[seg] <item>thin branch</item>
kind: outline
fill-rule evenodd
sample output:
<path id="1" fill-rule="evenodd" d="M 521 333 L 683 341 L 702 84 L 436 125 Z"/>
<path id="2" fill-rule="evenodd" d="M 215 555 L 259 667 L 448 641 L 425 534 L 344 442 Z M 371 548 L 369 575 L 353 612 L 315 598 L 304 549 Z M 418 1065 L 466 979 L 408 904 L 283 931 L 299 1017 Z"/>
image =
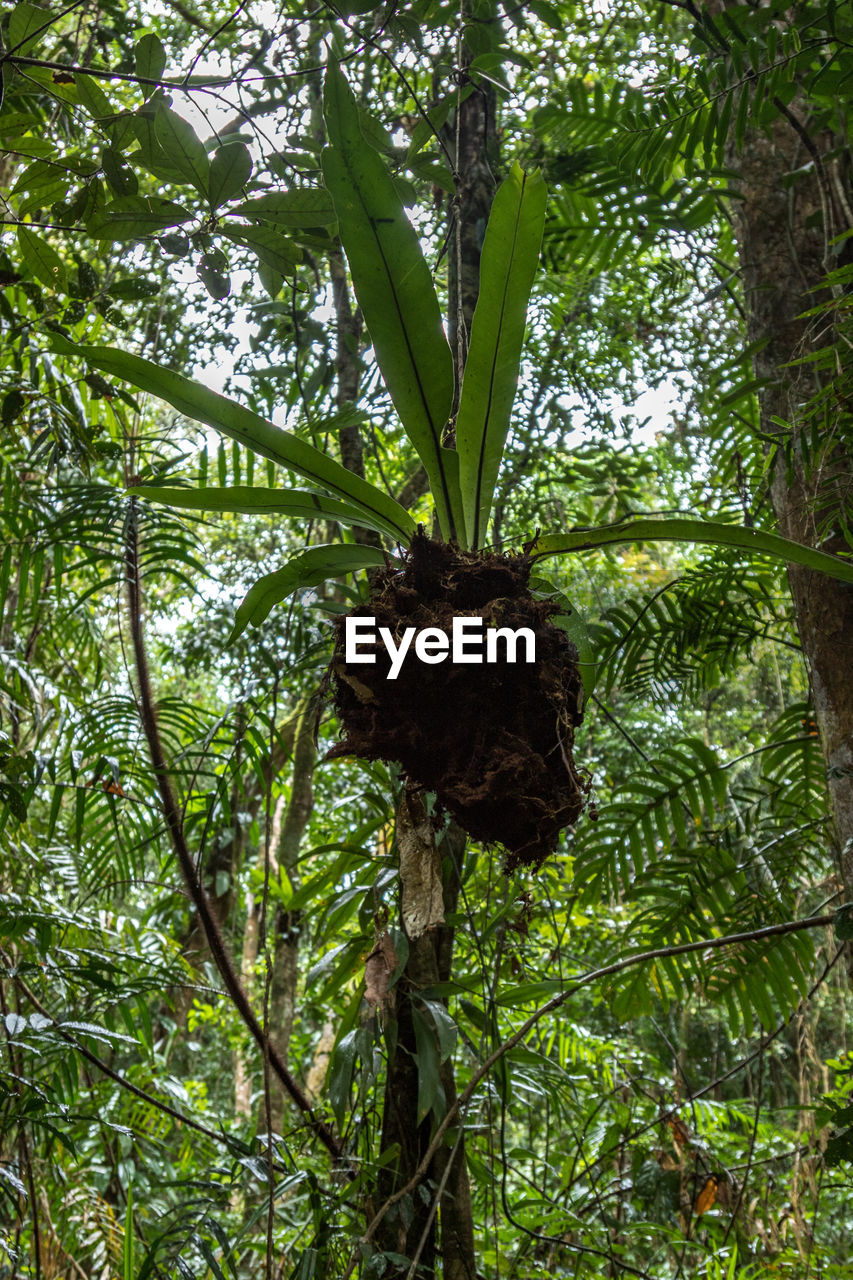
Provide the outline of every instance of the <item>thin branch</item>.
<path id="1" fill-rule="evenodd" d="M 71 75 L 81 75 L 104 80 L 116 80 L 159 88 L 164 88 L 186 92 L 198 91 L 213 87 L 226 87 L 234 82 L 234 78 L 230 76 L 223 76 L 202 80 L 190 85 L 180 81 L 159 79 L 105 68 L 83 67 L 73 63 L 67 63 L 25 56 L 17 56 L 8 53 L 0 55 L 0 64 L 7 62 L 16 67 L 30 67 L 58 71 Z M 263 79 L 287 78 L 283 75 L 272 77 L 258 77 Z"/>
<path id="2" fill-rule="evenodd" d="M 19 975 L 15 973 L 14 981 L 26 998 L 42 1016 L 48 1018 L 61 1038 L 92 1065 L 117 1084 L 150 1106 L 162 1112 L 183 1125 L 200 1133 L 217 1143 L 229 1145 L 226 1136 L 210 1129 L 200 1122 L 188 1117 L 134 1084 L 121 1075 L 64 1029 L 62 1024 L 52 1017 L 36 995 Z"/>
<path id="3" fill-rule="evenodd" d="M 368 1244 L 382 1220 L 393 1206 L 416 1188 L 428 1171 L 431 1160 L 460 1109 L 465 1105 L 495 1064 L 524 1039 L 542 1018 L 558 1009 L 580 990 L 599 980 L 648 961 L 725 947 L 830 925 L 835 921 L 835 913 L 795 921 L 785 922 L 746 932 L 654 949 L 636 954 L 589 972 L 574 982 L 570 988 L 554 997 L 530 1016 L 521 1027 L 491 1053 L 447 1112 L 438 1127 L 417 1169 L 409 1182 L 389 1197 L 375 1215 L 361 1240 Z"/>
<path id="4" fill-rule="evenodd" d="M 263 1054 L 268 1055 L 270 1065 L 287 1093 L 306 1118 L 312 1130 L 335 1159 L 340 1159 L 344 1152 L 341 1142 L 326 1123 L 316 1115 L 305 1094 L 287 1069 L 275 1045 L 269 1042 L 241 983 L 186 840 L 179 807 L 173 790 L 155 711 L 143 631 L 141 583 L 139 562 L 136 500 L 132 498 L 125 530 L 125 573 L 132 643 L 139 691 L 140 716 L 172 845 L 214 961 L 233 1005 Z"/>
<path id="5" fill-rule="evenodd" d="M 220 24 L 212 34 L 208 35 L 196 54 L 184 78 L 185 83 L 189 80 L 196 66 L 208 48 L 213 42 L 238 16 L 245 6 L 245 0 L 241 0 L 234 11 Z"/>

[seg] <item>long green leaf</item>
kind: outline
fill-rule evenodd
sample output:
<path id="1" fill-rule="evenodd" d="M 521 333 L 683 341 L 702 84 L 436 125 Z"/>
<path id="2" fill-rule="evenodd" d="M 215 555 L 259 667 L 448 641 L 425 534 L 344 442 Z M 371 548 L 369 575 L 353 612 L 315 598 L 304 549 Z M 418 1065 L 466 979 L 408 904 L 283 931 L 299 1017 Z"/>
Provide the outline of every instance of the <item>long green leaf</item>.
<path id="1" fill-rule="evenodd" d="M 386 165 L 361 132 L 356 102 L 337 65 L 330 64 L 325 77 L 325 113 L 329 144 L 322 157 L 325 184 L 332 197 L 357 296 L 385 383 L 405 430 L 426 467 L 445 537 L 466 538 L 459 485 L 440 438 L 451 410 L 454 384 L 452 356 L 442 329 L 440 308 L 428 267 Z"/>
<path id="2" fill-rule="evenodd" d="M 131 494 L 175 508 L 181 508 L 190 510 L 247 514 L 276 514 L 291 518 L 310 518 L 320 517 L 333 520 L 347 526 L 357 526 L 385 533 L 387 529 L 383 521 L 335 499 L 309 491 L 292 489 L 271 489 L 235 485 L 228 487 L 210 487 L 199 489 L 172 487 L 136 486 L 128 490 Z"/>
<path id="3" fill-rule="evenodd" d="M 132 1184 L 128 1186 L 123 1247 L 123 1280 L 134 1280 L 134 1233 Z"/>
<path id="4" fill-rule="evenodd" d="M 461 487 L 467 525 L 473 547 L 484 543 L 493 495 L 516 391 L 528 302 L 537 267 L 545 217 L 546 187 L 540 174 L 526 175 L 516 163 L 495 196 L 485 237 L 480 266 L 480 290 L 472 322 L 470 345 L 466 362 L 456 428 Z"/>
<path id="5" fill-rule="evenodd" d="M 682 518 L 652 519 L 636 520 L 539 538 L 533 553 L 533 559 L 538 560 L 549 556 L 592 549 L 614 544 L 653 541 L 685 542 L 708 545 L 736 547 L 754 554 L 767 555 L 778 561 L 798 564 L 846 582 L 853 583 L 853 563 L 815 550 L 769 532 L 716 522 Z"/>
<path id="6" fill-rule="evenodd" d="M 385 533 L 407 544 L 416 527 L 410 515 L 392 498 L 297 436 L 280 428 L 237 402 L 177 373 L 137 356 L 109 347 L 77 345 L 54 333 L 49 336 L 52 347 L 59 353 L 84 358 L 89 365 L 105 373 L 125 379 L 138 388 L 164 399 L 182 414 L 214 428 L 265 457 L 346 500 L 374 519 Z"/>
<path id="7" fill-rule="evenodd" d="M 385 563 L 384 553 L 376 548 L 346 544 L 332 544 L 312 547 L 294 557 L 281 569 L 266 575 L 252 586 L 237 611 L 229 643 L 238 637 L 250 623 L 256 627 L 263 622 L 274 606 L 299 589 L 316 586 L 331 578 L 338 577 L 362 568 L 379 566 Z"/>

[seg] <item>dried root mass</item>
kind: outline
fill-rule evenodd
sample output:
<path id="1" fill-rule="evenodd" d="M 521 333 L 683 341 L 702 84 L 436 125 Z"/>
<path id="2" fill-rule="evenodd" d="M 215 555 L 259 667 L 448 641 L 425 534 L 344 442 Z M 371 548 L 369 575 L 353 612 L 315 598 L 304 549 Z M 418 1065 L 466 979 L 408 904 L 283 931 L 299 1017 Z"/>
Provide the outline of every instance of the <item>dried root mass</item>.
<path id="1" fill-rule="evenodd" d="M 508 872 L 520 864 L 536 867 L 555 849 L 560 832 L 577 819 L 584 805 L 585 789 L 572 758 L 573 731 L 582 718 L 578 652 L 564 631 L 549 621 L 557 607 L 529 592 L 530 557 L 465 551 L 418 534 L 400 566 L 378 573 L 368 603 L 352 611 L 355 616 L 375 616 L 377 628 L 387 626 L 398 642 L 406 627 L 438 627 L 451 635 L 454 616 L 482 617 L 486 627 L 531 628 L 536 636 L 536 662 L 425 665 L 410 654 L 395 681 L 386 679 L 390 663 L 385 647 L 377 644 L 375 665 L 346 665 L 343 618 L 339 619 L 331 670 L 336 708 L 344 736 L 329 754 L 400 763 L 409 779 L 436 793 L 439 803 L 477 841 L 505 846 Z"/>

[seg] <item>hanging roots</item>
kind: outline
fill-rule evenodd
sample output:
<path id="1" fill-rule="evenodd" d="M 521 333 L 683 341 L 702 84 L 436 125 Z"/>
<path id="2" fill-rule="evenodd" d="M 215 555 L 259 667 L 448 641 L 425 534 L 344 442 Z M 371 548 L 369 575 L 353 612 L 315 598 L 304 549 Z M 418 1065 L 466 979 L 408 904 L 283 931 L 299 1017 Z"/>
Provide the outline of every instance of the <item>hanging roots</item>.
<path id="1" fill-rule="evenodd" d="M 391 664 L 384 643 L 375 644 L 376 664 L 346 665 L 344 617 L 337 619 L 337 636 L 330 672 L 343 738 L 328 754 L 400 763 L 408 779 L 435 793 L 440 805 L 477 841 L 505 846 L 507 872 L 522 864 L 536 868 L 555 850 L 560 832 L 578 818 L 587 792 L 572 759 L 573 731 L 582 719 L 578 652 L 566 633 L 549 620 L 558 606 L 533 597 L 529 589 L 530 557 L 461 551 L 454 544 L 432 541 L 419 531 L 399 567 L 383 569 L 375 577 L 368 602 L 354 609 L 350 616 L 376 617 L 376 630 L 386 626 L 398 642 L 406 627 L 438 627 L 451 636 L 454 616 L 482 617 L 486 627 L 531 628 L 536 636 L 536 663 L 454 665 L 450 660 L 427 666 L 410 650 L 395 681 L 386 678 Z"/>

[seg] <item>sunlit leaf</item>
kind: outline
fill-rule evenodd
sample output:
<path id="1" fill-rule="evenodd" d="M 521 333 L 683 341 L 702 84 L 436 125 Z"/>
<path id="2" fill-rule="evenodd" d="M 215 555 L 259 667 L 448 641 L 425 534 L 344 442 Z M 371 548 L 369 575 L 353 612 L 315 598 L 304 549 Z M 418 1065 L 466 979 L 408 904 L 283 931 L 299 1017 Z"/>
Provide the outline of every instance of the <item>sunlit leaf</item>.
<path id="1" fill-rule="evenodd" d="M 426 467 L 444 536 L 466 539 L 458 479 L 458 456 L 441 445 L 453 398 L 453 364 L 432 279 L 415 232 L 406 215 L 384 160 L 362 135 L 356 102 L 339 68 L 330 63 L 325 81 L 325 114 L 330 145 L 323 152 L 323 176 L 333 199 L 356 292 L 386 386 L 406 431 Z"/>
<path id="2" fill-rule="evenodd" d="M 485 540 L 490 509 L 517 388 L 528 301 L 537 267 L 545 215 L 546 187 L 540 174 L 527 175 L 516 164 L 494 198 L 480 261 L 480 289 L 472 323 L 456 425 L 456 438 L 460 461 L 460 479 L 467 525 L 472 545 L 481 546 Z"/>
<path id="3" fill-rule="evenodd" d="M 766 555 L 781 563 L 795 563 L 849 583 L 853 583 L 853 563 L 799 544 L 775 534 L 756 529 L 710 521 L 678 518 L 648 518 L 542 537 L 538 539 L 532 552 L 533 560 L 612 545 L 656 541 L 735 547 L 753 554 Z"/>
<path id="4" fill-rule="evenodd" d="M 237 611 L 230 641 L 234 641 L 250 623 L 256 627 L 265 620 L 272 608 L 297 590 L 318 585 L 331 578 L 342 576 L 362 568 L 377 567 L 385 563 L 384 553 L 376 548 L 344 544 L 332 544 L 310 548 L 293 558 L 283 568 L 265 576 L 252 586 Z"/>

